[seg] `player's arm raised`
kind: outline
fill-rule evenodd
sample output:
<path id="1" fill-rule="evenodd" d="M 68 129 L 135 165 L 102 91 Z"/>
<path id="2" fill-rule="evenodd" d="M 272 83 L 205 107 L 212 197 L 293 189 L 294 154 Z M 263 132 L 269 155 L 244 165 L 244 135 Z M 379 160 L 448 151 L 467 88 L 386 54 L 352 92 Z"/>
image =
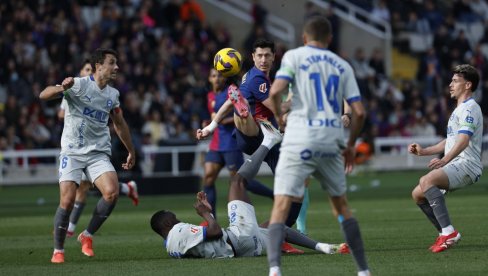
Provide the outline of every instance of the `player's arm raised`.
<path id="1" fill-rule="evenodd" d="M 233 107 L 233 106 L 232 102 L 228 99 L 221 107 L 218 111 L 213 118 L 211 123 L 209 125 L 202 129 L 198 129 L 197 132 L 196 137 L 199 141 L 200 140 L 204 139 L 211 135 L 215 129 L 222 120 L 228 113 L 232 111 Z"/>
<path id="2" fill-rule="evenodd" d="M 74 79 L 73 77 L 69 77 L 64 79 L 61 85 L 48 86 L 39 94 L 39 98 L 42 100 L 47 100 L 56 99 L 60 97 L 65 91 L 71 88 L 74 84 Z"/>
<path id="3" fill-rule="evenodd" d="M 127 170 L 131 169 L 135 164 L 135 150 L 132 142 L 131 137 L 128 126 L 122 114 L 122 109 L 116 106 L 110 114 L 110 116 L 114 124 L 114 128 L 117 134 L 126 148 L 128 152 L 127 162 L 121 165 L 123 168 Z"/>
<path id="4" fill-rule="evenodd" d="M 221 237 L 222 237 L 223 233 L 222 234 L 222 229 L 215 219 L 211 213 L 211 208 L 209 208 L 209 204 L 205 202 L 207 200 L 199 199 L 198 197 L 198 193 L 197 195 L 197 200 L 194 205 L 194 207 L 198 215 L 200 215 L 208 224 L 206 231 L 206 239 L 209 240 L 217 239 Z"/>
<path id="5" fill-rule="evenodd" d="M 280 130 L 283 130 L 284 124 L 281 114 L 282 111 L 281 108 L 282 97 L 283 93 L 287 91 L 289 86 L 289 81 L 285 79 L 277 78 L 273 83 L 270 89 L 269 96 L 263 103 L 264 105 L 272 111 L 275 117 L 278 121 L 280 126 Z"/>

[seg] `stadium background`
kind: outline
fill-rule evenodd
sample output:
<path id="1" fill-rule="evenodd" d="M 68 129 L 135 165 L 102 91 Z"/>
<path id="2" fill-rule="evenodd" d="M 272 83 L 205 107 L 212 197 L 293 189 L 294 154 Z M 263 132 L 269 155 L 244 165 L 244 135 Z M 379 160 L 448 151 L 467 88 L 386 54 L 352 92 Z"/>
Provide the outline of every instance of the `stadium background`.
<path id="1" fill-rule="evenodd" d="M 141 159 L 143 146 L 186 145 L 195 144 L 194 133 L 209 116 L 206 110 L 205 97 L 208 88 L 206 79 L 214 54 L 218 49 L 230 46 L 239 50 L 245 57 L 244 73 L 251 65 L 250 52 L 252 42 L 259 37 L 269 37 L 277 42 L 275 70 L 279 65 L 281 56 L 287 49 L 301 44 L 300 29 L 304 19 L 314 14 L 324 14 L 332 21 L 335 37 L 330 49 L 350 61 L 355 71 L 368 114 L 362 136 L 364 143 L 374 149 L 375 139 L 387 137 L 436 137 L 445 135 L 446 120 L 454 107 L 447 90 L 452 66 L 461 63 L 471 63 L 479 69 L 482 77 L 476 96 L 483 110 L 487 111 L 488 97 L 482 97 L 488 85 L 486 78 L 488 74 L 488 35 L 485 26 L 488 21 L 488 6 L 486 1 L 412 1 L 353 0 L 349 1 L 238 1 L 234 0 L 102 1 L 1 1 L 0 6 L 0 61 L 0 152 L 59 148 L 62 123 L 56 116 L 60 101 L 40 102 L 37 96 L 45 86 L 60 83 L 64 77 L 77 74 L 80 64 L 97 47 L 115 48 L 119 54 L 120 73 L 114 85 L 120 91 L 122 107 Z M 55 162 L 52 158 L 30 157 L 26 159 L 3 159 L 2 174 L 8 173 L 10 167 L 27 162 L 34 173 L 37 165 Z M 280 38 L 275 26 L 283 21 L 294 28 L 292 33 Z M 113 135 L 114 160 L 117 165 L 124 154 L 117 137 Z M 395 146 L 381 148 L 385 151 L 397 151 Z M 374 35 L 377 31 L 388 34 L 382 38 Z M 232 8 L 241 10 L 231 13 Z M 370 29 L 358 28 L 362 25 Z"/>
<path id="2" fill-rule="evenodd" d="M 27 162 L 29 170 L 19 172 L 38 182 L 46 182 L 41 168 L 53 158 L 36 157 L 1 159 L 9 152 L 58 148 L 62 124 L 55 117 L 59 102 L 39 102 L 37 96 L 44 86 L 60 82 L 66 76 L 76 74 L 80 64 L 97 46 L 112 47 L 119 51 L 121 71 L 115 86 L 121 91 L 123 108 L 137 145 L 195 144 L 193 132 L 207 116 L 205 108 L 206 78 L 214 52 L 223 47 L 234 46 L 249 59 L 249 43 L 259 36 L 270 36 L 279 43 L 278 58 L 288 48 L 300 45 L 300 26 L 305 18 L 315 13 L 326 13 L 333 22 L 337 40 L 331 49 L 346 57 L 355 68 L 369 114 L 362 137 L 372 147 L 384 138 L 415 140 L 444 135 L 445 122 L 453 106 L 446 93 L 450 66 L 466 61 L 476 66 L 482 74 L 482 81 L 476 95 L 486 115 L 488 97 L 483 97 L 486 90 L 488 35 L 485 31 L 488 13 L 487 1 L 442 1 L 390 0 L 384 9 L 378 0 L 335 1 L 331 10 L 323 7 L 332 4 L 327 1 L 263 1 L 259 2 L 230 0 L 198 0 L 203 12 L 185 13 L 189 4 L 182 0 L 141 1 L 136 0 L 100 1 L 30 1 L 6 0 L 0 2 L 0 145 L 0 166 L 4 175 Z M 97 258 L 88 259 L 80 253 L 77 241 L 68 240 L 65 248 L 69 254 L 66 265 L 54 266 L 49 263 L 52 241 L 52 216 L 59 202 L 59 192 L 55 181 L 35 186 L 6 186 L 0 179 L 0 275 L 140 275 L 216 275 L 263 275 L 267 272 L 266 257 L 228 260 L 172 260 L 161 250 L 161 241 L 147 225 L 153 211 L 165 208 L 175 211 L 183 221 L 200 223 L 191 206 L 195 195 L 143 195 L 139 206 L 135 209 L 128 200 L 121 199 L 110 219 L 96 236 Z M 355 216 L 359 219 L 372 270 L 377 275 L 486 275 L 488 267 L 486 259 L 486 182 L 483 176 L 479 183 L 447 197 L 452 218 L 464 234 L 462 243 L 445 254 L 432 254 L 423 247 L 434 239 L 435 232 L 410 199 L 411 188 L 425 171 L 382 172 L 366 168 L 349 177 L 349 198 Z M 324 256 L 307 251 L 304 256 L 284 256 L 284 271 L 289 275 L 354 275 L 355 267 L 349 256 Z M 308 215 L 309 235 L 321 241 L 340 241 L 342 237 L 319 188 L 312 182 L 310 207 Z M 372 18 L 385 18 L 393 34 L 388 44 L 339 16 L 357 8 L 363 9 L 356 18 L 360 24 L 375 26 L 379 21 Z M 294 43 L 279 39 L 257 27 L 271 28 L 274 15 L 295 26 Z M 225 217 L 227 177 L 218 181 L 218 217 Z M 268 199 L 252 197 L 260 222 L 268 218 L 271 206 Z M 235 2 L 248 3 L 249 9 L 241 9 L 251 22 L 222 9 L 225 5 L 240 6 Z M 382 146 L 380 151 L 400 155 L 405 153 L 395 146 Z M 168 179 L 160 186 L 178 186 L 176 179 Z M 91 213 L 86 211 L 79 224 L 86 225 Z M 95 206 L 97 197 L 89 197 L 88 206 Z M 261 181 L 271 186 L 272 178 L 260 177 Z M 380 158 L 380 152 L 375 152 L 372 159 Z"/>

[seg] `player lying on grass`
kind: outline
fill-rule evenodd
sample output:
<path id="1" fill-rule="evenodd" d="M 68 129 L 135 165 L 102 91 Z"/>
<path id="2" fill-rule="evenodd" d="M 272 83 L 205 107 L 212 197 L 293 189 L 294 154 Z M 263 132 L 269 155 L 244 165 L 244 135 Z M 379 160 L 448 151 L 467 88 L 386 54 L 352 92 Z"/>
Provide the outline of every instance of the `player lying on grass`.
<path id="1" fill-rule="evenodd" d="M 197 213 L 208 222 L 208 227 L 195 225 L 179 221 L 174 213 L 163 210 L 156 212 L 151 219 L 151 228 L 165 239 L 164 245 L 169 255 L 175 258 L 195 257 L 204 258 L 223 258 L 259 256 L 265 254 L 268 235 L 267 223 L 258 225 L 254 209 L 246 192 L 246 180 L 237 174 L 231 181 L 228 199 L 228 207 L 229 227 L 223 229 L 213 217 L 211 207 L 207 200 L 205 193 L 199 191 L 194 207 Z M 338 244 L 328 244 L 315 241 L 286 226 L 285 231 L 285 241 L 327 254 L 346 254 L 350 252 L 346 243 Z"/>

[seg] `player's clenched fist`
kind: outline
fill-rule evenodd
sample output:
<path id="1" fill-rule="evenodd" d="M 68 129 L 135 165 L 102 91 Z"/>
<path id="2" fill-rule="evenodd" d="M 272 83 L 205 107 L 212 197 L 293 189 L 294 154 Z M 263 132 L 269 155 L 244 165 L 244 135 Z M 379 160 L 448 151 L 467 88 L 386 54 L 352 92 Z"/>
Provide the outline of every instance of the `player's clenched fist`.
<path id="1" fill-rule="evenodd" d="M 415 143 L 408 145 L 408 152 L 412 153 L 412 154 L 420 156 L 422 154 L 420 153 L 422 149 L 420 145 L 416 143 Z"/>
<path id="2" fill-rule="evenodd" d="M 72 77 L 68 77 L 63 80 L 62 85 L 64 90 L 70 89 L 74 84 L 74 78 Z"/>

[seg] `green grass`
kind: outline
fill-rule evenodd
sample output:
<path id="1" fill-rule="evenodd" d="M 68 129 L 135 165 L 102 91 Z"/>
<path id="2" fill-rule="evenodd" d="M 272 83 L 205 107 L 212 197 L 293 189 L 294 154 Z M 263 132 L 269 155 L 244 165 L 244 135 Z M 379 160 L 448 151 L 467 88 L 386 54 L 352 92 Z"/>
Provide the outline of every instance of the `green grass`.
<path id="1" fill-rule="evenodd" d="M 172 209 L 181 220 L 199 224 L 201 220 L 194 212 L 192 207 L 194 195 L 143 196 L 139 207 L 133 207 L 128 199 L 121 198 L 114 212 L 94 238 L 95 258 L 87 258 L 81 254 L 78 243 L 72 238 L 66 241 L 66 264 L 54 265 L 49 262 L 52 251 L 52 222 L 59 196 L 57 185 L 44 186 L 0 187 L 0 275 L 179 275 L 266 275 L 268 270 L 266 257 L 214 260 L 192 259 L 174 260 L 162 251 L 162 240 L 149 228 L 149 219 L 154 212 L 161 209 Z M 348 183 L 357 185 L 357 191 L 349 193 L 349 202 L 359 221 L 371 270 L 376 275 L 487 275 L 488 271 L 486 232 L 488 228 L 487 212 L 488 208 L 487 191 L 487 181 L 482 178 L 480 183 L 446 196 L 452 222 L 464 237 L 458 246 L 439 254 L 430 253 L 427 249 L 436 238 L 434 229 L 410 198 L 410 191 L 417 182 L 421 172 L 403 172 L 399 173 L 370 173 L 349 177 Z M 307 249 L 306 254 L 299 256 L 283 256 L 283 270 L 286 275 L 355 275 L 356 269 L 351 257 L 340 255 L 322 255 Z M 332 216 L 326 197 L 315 182 L 311 182 L 311 201 L 308 218 L 309 236 L 317 240 L 328 242 L 341 242 L 342 238 L 338 223 Z M 271 207 L 271 200 L 252 196 L 259 222 L 268 219 Z M 225 226 L 227 178 L 219 181 L 218 217 Z M 86 226 L 97 198 L 91 196 L 79 224 L 79 230 Z M 372 187 L 374 180 L 379 181 L 380 187 Z M 263 182 L 270 184 L 271 178 L 261 178 Z"/>

